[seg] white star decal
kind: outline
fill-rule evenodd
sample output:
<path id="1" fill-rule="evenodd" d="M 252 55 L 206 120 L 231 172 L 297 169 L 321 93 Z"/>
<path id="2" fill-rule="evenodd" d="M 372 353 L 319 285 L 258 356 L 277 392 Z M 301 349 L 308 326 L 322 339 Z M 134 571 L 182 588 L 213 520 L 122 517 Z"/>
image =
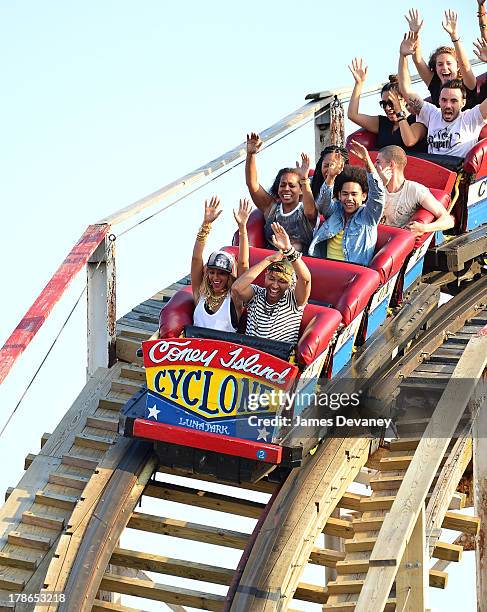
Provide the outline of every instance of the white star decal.
<path id="1" fill-rule="evenodd" d="M 263 439 L 266 443 L 267 441 L 267 437 L 270 433 L 270 432 L 266 430 L 265 425 L 263 429 L 258 429 L 258 434 L 257 441 L 261 439 Z"/>
<path id="2" fill-rule="evenodd" d="M 149 406 L 149 413 L 147 418 L 151 418 L 152 417 L 156 420 L 157 420 L 157 416 L 160 412 L 161 411 L 157 409 L 157 405 L 155 403 L 154 405 L 151 409 Z"/>

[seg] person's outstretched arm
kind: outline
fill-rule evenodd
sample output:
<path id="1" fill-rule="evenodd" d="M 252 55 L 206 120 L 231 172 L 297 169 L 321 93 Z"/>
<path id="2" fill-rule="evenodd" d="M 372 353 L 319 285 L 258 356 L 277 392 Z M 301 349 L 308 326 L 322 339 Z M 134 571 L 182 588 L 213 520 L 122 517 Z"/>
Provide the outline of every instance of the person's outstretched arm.
<path id="1" fill-rule="evenodd" d="M 402 112 L 405 116 L 398 119 L 400 134 L 405 146 L 409 147 L 413 146 L 423 138 L 426 134 L 426 128 L 422 123 L 416 122 L 410 125 L 406 119 L 407 112 L 404 101 L 392 90 L 389 93 L 389 100 L 393 103 L 393 107 L 396 114 Z"/>
<path id="2" fill-rule="evenodd" d="M 445 30 L 450 36 L 455 48 L 458 65 L 461 72 L 464 84 L 469 90 L 473 90 L 476 86 L 476 78 L 472 70 L 468 57 L 462 44 L 458 29 L 458 20 L 457 13 L 451 10 L 447 10 L 445 13 L 445 19 L 442 23 L 442 25 Z"/>
<path id="3" fill-rule="evenodd" d="M 249 269 L 249 245 L 247 227 L 247 222 L 251 212 L 252 212 L 252 208 L 248 199 L 240 199 L 238 211 L 233 211 L 235 220 L 238 226 L 239 236 L 239 251 L 238 256 L 237 277 L 241 276 L 243 273 Z"/>
<path id="4" fill-rule="evenodd" d="M 309 172 L 310 162 L 309 156 L 305 153 L 301 153 L 301 165 L 296 161 L 296 169 L 300 178 L 299 182 L 301 187 L 304 213 L 308 221 L 313 227 L 316 223 L 318 213 L 313 194 L 311 189 L 310 180 L 308 176 Z"/>
<path id="5" fill-rule="evenodd" d="M 351 97 L 349 103 L 347 117 L 352 121 L 361 127 L 373 133 L 378 133 L 379 127 L 379 121 L 378 116 L 373 116 L 359 113 L 359 103 L 360 97 L 367 74 L 367 67 L 361 58 L 354 58 L 349 68 L 354 78 L 355 82 Z"/>
<path id="6" fill-rule="evenodd" d="M 295 296 L 297 305 L 302 306 L 307 303 L 311 290 L 311 275 L 308 268 L 301 258 L 301 254 L 292 246 L 288 235 L 284 228 L 279 223 L 275 222 L 271 225 L 274 233 L 272 237 L 272 241 L 275 247 L 281 251 L 288 259 L 293 267 L 296 277 Z"/>
<path id="7" fill-rule="evenodd" d="M 415 221 L 408 223 L 407 228 L 417 236 L 420 236 L 426 232 L 441 231 L 449 229 L 453 227 L 455 222 L 453 218 L 439 201 L 428 191 L 419 203 L 421 207 L 430 212 L 435 216 L 435 221 L 430 223 L 423 223 Z"/>
<path id="8" fill-rule="evenodd" d="M 478 39 L 473 43 L 475 47 L 473 51 L 476 56 L 482 61 L 487 63 L 487 39 L 481 38 Z"/>
<path id="9" fill-rule="evenodd" d="M 205 200 L 204 217 L 203 222 L 196 236 L 193 251 L 191 265 L 191 281 L 193 297 L 196 305 L 198 303 L 200 295 L 200 288 L 203 278 L 203 270 L 204 266 L 203 259 L 203 253 L 205 244 L 207 237 L 210 232 L 213 221 L 219 217 L 222 211 L 220 207 L 220 199 L 216 196 L 212 196 L 211 201 Z"/>
<path id="10" fill-rule="evenodd" d="M 262 141 L 257 133 L 247 134 L 247 153 L 245 167 L 246 184 L 248 188 L 252 200 L 256 207 L 265 215 L 274 202 L 274 199 L 259 183 L 255 158 L 262 145 Z"/>
<path id="11" fill-rule="evenodd" d="M 423 24 L 423 22 L 417 9 L 410 9 L 408 14 L 404 15 L 409 27 L 409 33 L 416 42 L 412 55 L 413 61 L 420 77 L 428 87 L 433 77 L 433 73 L 426 62 L 424 60 L 421 50 L 419 34 Z"/>

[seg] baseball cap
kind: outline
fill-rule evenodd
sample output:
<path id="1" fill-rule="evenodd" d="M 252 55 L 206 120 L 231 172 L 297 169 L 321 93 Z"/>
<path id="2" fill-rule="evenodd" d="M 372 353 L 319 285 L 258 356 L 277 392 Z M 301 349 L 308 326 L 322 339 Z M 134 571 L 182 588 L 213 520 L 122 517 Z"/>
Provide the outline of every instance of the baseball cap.
<path id="1" fill-rule="evenodd" d="M 219 269 L 224 271 L 236 277 L 236 263 L 234 257 L 230 254 L 223 251 L 214 251 L 209 257 L 207 264 L 207 268 L 212 269 Z"/>

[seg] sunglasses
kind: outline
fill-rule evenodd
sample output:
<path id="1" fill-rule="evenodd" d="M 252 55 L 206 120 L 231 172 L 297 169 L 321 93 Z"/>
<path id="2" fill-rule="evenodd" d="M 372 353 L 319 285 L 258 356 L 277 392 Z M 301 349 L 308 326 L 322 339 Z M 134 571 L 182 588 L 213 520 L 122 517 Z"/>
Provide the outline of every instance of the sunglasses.
<path id="1" fill-rule="evenodd" d="M 388 107 L 389 108 L 393 108 L 393 103 L 389 100 L 385 101 L 381 100 L 380 102 L 379 100 L 379 105 L 384 109 Z"/>

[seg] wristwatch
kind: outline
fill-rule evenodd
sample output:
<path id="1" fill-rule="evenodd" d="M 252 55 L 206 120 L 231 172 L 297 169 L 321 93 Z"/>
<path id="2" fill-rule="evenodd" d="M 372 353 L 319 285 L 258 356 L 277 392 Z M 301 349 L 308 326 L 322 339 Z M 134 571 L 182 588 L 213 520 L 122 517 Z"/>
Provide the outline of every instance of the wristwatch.
<path id="1" fill-rule="evenodd" d="M 406 117 L 405 113 L 403 111 L 395 112 L 397 119 L 405 119 Z"/>

